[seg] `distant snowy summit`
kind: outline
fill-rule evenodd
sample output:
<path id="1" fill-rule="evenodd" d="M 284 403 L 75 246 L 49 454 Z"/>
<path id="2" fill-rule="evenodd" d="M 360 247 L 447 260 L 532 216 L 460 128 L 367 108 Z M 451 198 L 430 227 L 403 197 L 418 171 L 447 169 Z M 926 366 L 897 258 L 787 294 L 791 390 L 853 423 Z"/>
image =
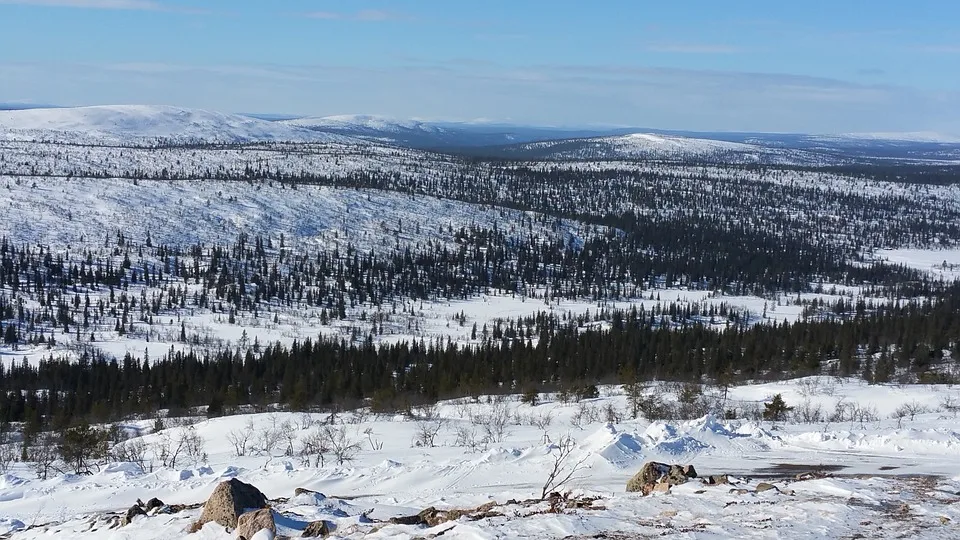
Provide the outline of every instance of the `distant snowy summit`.
<path id="1" fill-rule="evenodd" d="M 24 140 L 51 140 L 61 142 L 72 142 L 77 139 L 83 142 L 113 142 L 161 140 L 237 143 L 282 141 L 303 142 L 343 142 L 342 137 L 283 123 L 256 119 L 251 117 L 203 110 L 164 106 L 117 105 L 68 108 L 56 108 L 0 111 L 0 138 Z"/>

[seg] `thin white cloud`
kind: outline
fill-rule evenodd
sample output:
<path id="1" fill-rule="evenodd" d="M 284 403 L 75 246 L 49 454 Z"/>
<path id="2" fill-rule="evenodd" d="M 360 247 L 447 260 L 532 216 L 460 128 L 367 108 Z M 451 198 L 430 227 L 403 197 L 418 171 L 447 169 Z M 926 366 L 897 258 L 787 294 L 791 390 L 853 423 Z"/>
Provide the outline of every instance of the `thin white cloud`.
<path id="1" fill-rule="evenodd" d="M 655 44 L 647 45 L 644 49 L 650 52 L 688 54 L 732 54 L 745 51 L 740 47 L 721 44 L 674 43 L 667 43 L 665 44 Z"/>
<path id="2" fill-rule="evenodd" d="M 158 11 L 164 11 L 169 9 L 158 2 L 151 0 L 0 0 L 0 4 L 48 7 L 59 7 L 92 9 L 115 10 Z"/>

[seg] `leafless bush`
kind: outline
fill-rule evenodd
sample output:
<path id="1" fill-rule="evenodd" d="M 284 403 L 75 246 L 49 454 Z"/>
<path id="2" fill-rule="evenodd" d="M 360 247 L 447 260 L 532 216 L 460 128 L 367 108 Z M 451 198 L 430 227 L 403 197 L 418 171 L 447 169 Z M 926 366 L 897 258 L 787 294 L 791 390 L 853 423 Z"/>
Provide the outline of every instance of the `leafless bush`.
<path id="1" fill-rule="evenodd" d="M 455 428 L 456 439 L 453 446 L 467 448 L 470 452 L 485 451 L 489 442 L 483 437 L 478 437 L 478 433 L 477 428 L 469 425 L 461 424 Z"/>
<path id="2" fill-rule="evenodd" d="M 950 413 L 954 416 L 957 416 L 957 413 L 960 412 L 960 399 L 952 395 L 946 395 L 941 398 L 939 405 L 940 409 L 945 412 Z"/>
<path id="3" fill-rule="evenodd" d="M 111 451 L 109 456 L 112 461 L 137 464 L 143 471 L 148 472 L 153 470 L 153 465 L 152 460 L 147 459 L 148 447 L 142 438 L 134 438 L 115 445 Z"/>
<path id="4" fill-rule="evenodd" d="M 414 446 L 421 447 L 434 447 L 436 438 L 445 423 L 445 419 L 438 416 L 428 419 L 420 419 L 416 421 L 416 429 L 414 439 Z"/>
<path id="5" fill-rule="evenodd" d="M 307 430 L 314 426 L 316 422 L 313 417 L 310 413 L 299 413 L 295 422 L 295 427 L 300 430 L 303 431 Z"/>
<path id="6" fill-rule="evenodd" d="M 802 423 L 806 424 L 815 423 L 821 423 L 824 419 L 823 406 L 819 403 L 812 403 L 809 399 L 805 399 L 800 405 L 794 407 L 792 411 L 792 418 L 795 423 Z"/>
<path id="7" fill-rule="evenodd" d="M 41 433 L 37 437 L 33 446 L 29 448 L 28 459 L 32 462 L 32 466 L 38 479 L 42 480 L 46 480 L 51 472 L 56 470 L 56 464 L 58 460 L 58 456 L 57 447 L 58 441 L 57 437 L 49 433 Z"/>
<path id="8" fill-rule="evenodd" d="M 369 411 L 365 408 L 358 408 L 351 411 L 347 416 L 346 423 L 351 424 L 357 425 L 362 424 L 369 419 Z"/>
<path id="9" fill-rule="evenodd" d="M 372 450 L 375 451 L 382 450 L 383 446 L 383 441 L 378 440 L 373 438 L 373 429 L 368 427 L 364 431 L 364 433 L 367 437 Z"/>
<path id="10" fill-rule="evenodd" d="M 299 448 L 296 452 L 305 466 L 322 467 L 325 465 L 325 454 L 329 453 L 330 449 L 326 435 L 319 429 L 314 429 L 307 434 L 301 439 Z"/>
<path id="11" fill-rule="evenodd" d="M 178 429 L 175 435 L 171 435 L 169 430 L 162 432 L 152 448 L 154 455 L 164 467 L 175 468 L 179 465 L 195 465 L 207 460 L 207 455 L 204 450 L 205 441 L 197 432 L 194 426 L 190 425 Z"/>
<path id="12" fill-rule="evenodd" d="M 283 432 L 285 428 L 290 428 L 290 426 L 279 422 L 279 418 L 275 415 L 271 415 L 269 420 L 269 424 L 265 427 L 263 427 L 256 431 L 256 438 L 255 447 L 258 453 L 265 455 L 271 455 L 284 437 Z"/>
<path id="13" fill-rule="evenodd" d="M 578 429 L 582 429 L 586 425 L 600 421 L 600 412 L 597 407 L 590 403 L 586 402 L 580 402 L 577 407 L 577 410 L 571 418 L 570 422 L 572 426 Z"/>
<path id="14" fill-rule="evenodd" d="M 349 436 L 345 425 L 336 426 L 326 425 L 322 431 L 323 435 L 326 439 L 330 452 L 338 465 L 342 465 L 346 462 L 352 461 L 360 450 L 360 444 Z"/>
<path id="15" fill-rule="evenodd" d="M 249 450 L 252 438 L 255 431 L 255 426 L 252 419 L 248 419 L 243 428 L 230 431 L 226 437 L 233 447 L 235 455 L 238 457 L 246 456 Z"/>
<path id="16" fill-rule="evenodd" d="M 608 403 L 603 409 L 604 420 L 608 423 L 619 423 L 623 421 L 624 415 L 622 411 L 611 403 Z"/>
<path id="17" fill-rule="evenodd" d="M 913 422 L 917 414 L 921 414 L 929 412 L 928 408 L 922 404 L 916 401 L 912 401 L 901 405 L 892 413 L 891 418 L 897 419 L 897 425 L 898 429 L 902 427 L 903 418 L 909 417 L 910 421 Z"/>
<path id="18" fill-rule="evenodd" d="M 12 464 L 17 460 L 19 452 L 16 444 L 11 442 L 3 442 L 0 446 L 0 473 L 4 473 L 8 472 Z"/>
<path id="19" fill-rule="evenodd" d="M 554 459 L 553 464 L 543 485 L 541 493 L 541 499 L 545 499 L 550 493 L 560 489 L 572 480 L 578 472 L 585 468 L 585 463 L 589 454 L 585 454 L 575 461 L 572 457 L 577 443 L 570 435 L 561 438 L 558 443 L 551 448 Z"/>
<path id="20" fill-rule="evenodd" d="M 495 402 L 488 407 L 486 412 L 473 415 L 472 419 L 473 423 L 482 429 L 485 437 L 489 442 L 496 443 L 501 443 L 507 432 L 507 426 L 512 416 L 510 406 L 503 400 Z"/>
<path id="21" fill-rule="evenodd" d="M 530 425 L 539 429 L 544 430 L 551 425 L 553 418 L 551 411 L 545 411 L 541 413 L 537 413 L 531 412 L 529 416 L 529 421 Z"/>

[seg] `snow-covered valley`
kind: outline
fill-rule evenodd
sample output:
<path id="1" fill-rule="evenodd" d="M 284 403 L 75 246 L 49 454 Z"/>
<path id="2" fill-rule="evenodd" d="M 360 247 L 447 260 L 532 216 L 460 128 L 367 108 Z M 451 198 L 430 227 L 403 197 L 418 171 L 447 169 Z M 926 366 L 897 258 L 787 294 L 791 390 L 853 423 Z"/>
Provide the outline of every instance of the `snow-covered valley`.
<path id="1" fill-rule="evenodd" d="M 405 147 L 398 138 L 442 131 L 437 125 L 360 116 L 276 122 L 180 108 L 124 106 L 1 112 L 0 123 L 0 538 L 227 539 L 235 532 L 213 522 L 192 530 L 215 486 L 233 477 L 258 487 L 270 500 L 278 534 L 297 538 L 309 524 L 323 522 L 334 538 L 753 538 L 956 537 L 960 518 L 959 436 L 960 382 L 960 189 L 941 168 L 835 169 L 848 158 L 774 144 L 644 133 L 523 143 L 505 161 Z M 648 496 L 624 492 L 627 481 L 648 461 L 694 465 L 701 477 Z M 429 507 L 472 511 L 439 524 L 404 521 Z M 124 525 L 124 515 L 137 499 L 165 503 Z M 547 481 L 556 466 L 572 476 L 559 484 Z M 727 475 L 730 483 L 704 484 L 711 475 Z M 779 394 L 784 409 L 767 414 Z"/>

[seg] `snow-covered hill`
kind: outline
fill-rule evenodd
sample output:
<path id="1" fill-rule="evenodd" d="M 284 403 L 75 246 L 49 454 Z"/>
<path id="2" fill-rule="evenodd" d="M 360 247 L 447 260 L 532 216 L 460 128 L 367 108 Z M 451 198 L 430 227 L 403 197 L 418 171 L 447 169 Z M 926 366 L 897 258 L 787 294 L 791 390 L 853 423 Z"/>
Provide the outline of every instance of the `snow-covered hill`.
<path id="1" fill-rule="evenodd" d="M 115 143 L 133 143 L 149 141 L 216 142 L 229 143 L 283 141 L 312 142 L 352 142 L 348 138 L 315 131 L 279 122 L 273 122 L 237 115 L 202 110 L 163 106 L 118 105 L 69 108 L 58 108 L 0 111 L 0 138 L 13 139 L 92 143 L 100 142 Z"/>
<path id="2" fill-rule="evenodd" d="M 690 137 L 652 133 L 632 133 L 624 135 L 536 142 L 503 147 L 494 153 L 523 158 L 559 160 L 576 159 L 649 159 L 678 161 L 687 160 L 702 160 L 735 163 L 764 163 L 810 165 L 836 164 L 842 160 L 834 156 L 823 155 L 805 151 L 764 145 L 705 138 Z"/>
<path id="3" fill-rule="evenodd" d="M 120 527 L 120 519 L 134 501 L 157 497 L 169 505 L 203 503 L 218 483 L 233 477 L 258 487 L 272 502 L 279 533 L 298 538 L 309 521 L 327 520 L 336 538 L 506 538 L 529 539 L 644 538 L 956 538 L 960 484 L 954 465 L 960 457 L 960 436 L 955 429 L 956 387 L 871 385 L 856 380 L 818 377 L 730 388 L 725 405 L 745 415 L 736 421 L 714 418 L 630 419 L 626 399 L 619 387 L 601 387 L 601 397 L 565 403 L 546 393 L 536 406 L 519 402 L 519 395 L 457 400 L 412 411 L 412 415 L 373 415 L 367 410 L 339 414 L 274 412 L 207 419 L 202 417 L 167 421 L 162 431 L 154 432 L 154 420 L 129 421 L 120 426 L 131 439 L 120 444 L 141 462 L 104 463 L 90 475 L 56 474 L 40 481 L 29 463 L 14 463 L 0 478 L 0 536 L 15 539 L 65 538 L 125 540 L 230 540 L 235 534 L 214 522 L 191 534 L 187 529 L 201 514 L 200 508 L 152 512 Z M 700 476 L 728 474 L 729 484 L 707 485 L 698 478 L 650 496 L 624 492 L 626 482 L 648 460 L 694 465 Z M 571 490 L 573 497 L 597 497 L 589 507 L 548 510 L 548 503 L 518 503 L 538 496 L 560 452 L 560 441 L 568 437 L 570 453 L 564 467 L 580 467 L 558 491 Z M 479 519 L 462 518 L 432 526 L 391 523 L 390 518 L 415 514 L 425 508 L 464 509 L 490 503 L 495 511 Z M 357 445 L 341 464 L 330 451 L 321 465 L 305 443 L 328 432 Z M 774 426 L 756 415 L 778 393 L 794 408 L 789 419 Z M 184 452 L 172 461 L 164 451 L 185 436 L 196 435 L 202 454 Z M 646 390 L 675 403 L 678 388 L 662 383 Z M 707 388 L 707 399 L 721 399 L 722 390 Z M 824 414 L 821 418 L 804 418 L 811 411 Z M 797 473 L 821 471 L 799 480 Z"/>

